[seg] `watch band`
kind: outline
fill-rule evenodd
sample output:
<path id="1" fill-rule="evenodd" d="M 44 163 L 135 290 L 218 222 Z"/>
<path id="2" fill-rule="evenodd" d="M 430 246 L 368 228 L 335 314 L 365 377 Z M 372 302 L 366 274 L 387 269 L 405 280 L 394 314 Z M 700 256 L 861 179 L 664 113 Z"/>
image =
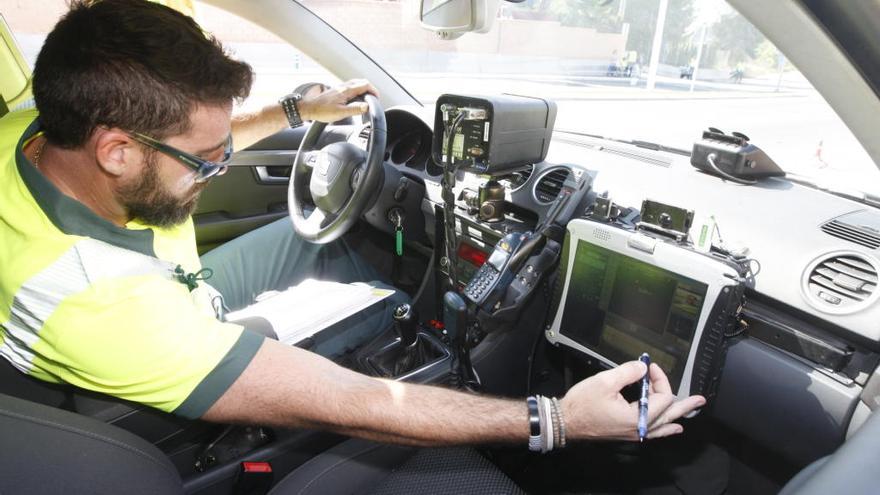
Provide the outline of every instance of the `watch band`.
<path id="1" fill-rule="evenodd" d="M 302 100 L 302 94 L 295 92 L 282 97 L 279 102 L 286 116 L 288 123 L 291 128 L 295 128 L 303 125 L 303 121 L 299 112 L 298 106 L 298 102 Z"/>

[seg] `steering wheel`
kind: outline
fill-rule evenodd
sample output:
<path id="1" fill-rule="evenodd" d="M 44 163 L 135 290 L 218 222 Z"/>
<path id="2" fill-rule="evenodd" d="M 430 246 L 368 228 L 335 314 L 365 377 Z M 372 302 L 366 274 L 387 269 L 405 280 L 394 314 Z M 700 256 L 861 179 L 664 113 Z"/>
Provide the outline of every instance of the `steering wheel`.
<path id="1" fill-rule="evenodd" d="M 289 213 L 296 233 L 304 239 L 315 244 L 326 244 L 338 238 L 351 228 L 364 212 L 375 193 L 383 174 L 383 164 L 387 138 L 386 122 L 384 112 L 377 98 L 367 94 L 364 99 L 368 106 L 369 124 L 371 129 L 365 150 L 348 141 L 338 142 L 317 149 L 319 138 L 326 127 L 326 123 L 313 122 L 303 138 L 294 162 L 288 189 Z M 305 216 L 307 190 L 316 206 L 309 216 Z"/>

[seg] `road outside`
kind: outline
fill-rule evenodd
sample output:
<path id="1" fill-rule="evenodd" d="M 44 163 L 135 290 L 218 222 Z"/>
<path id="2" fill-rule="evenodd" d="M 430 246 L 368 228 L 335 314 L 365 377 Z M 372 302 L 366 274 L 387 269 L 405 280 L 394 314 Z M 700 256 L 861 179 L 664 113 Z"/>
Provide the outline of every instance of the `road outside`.
<path id="1" fill-rule="evenodd" d="M 548 97 L 558 103 L 557 128 L 623 139 L 639 139 L 688 150 L 706 127 L 712 126 L 728 132 L 737 131 L 748 135 L 756 145 L 764 149 L 784 170 L 816 178 L 821 181 L 880 195 L 880 171 L 848 129 L 818 93 L 796 72 L 786 73 L 777 91 L 778 77 L 746 78 L 739 85 L 726 81 L 696 81 L 692 93 L 690 80 L 660 76 L 655 90 L 645 90 L 645 78 L 624 78 L 599 75 L 565 75 L 536 72 L 498 74 L 484 73 L 410 72 L 390 67 L 390 71 L 406 89 L 422 103 L 429 106 L 443 93 L 482 94 L 503 92 Z M 280 46 L 237 42 L 229 44 L 237 54 L 253 65 L 258 76 L 249 108 L 272 102 L 293 85 L 305 81 L 336 81 L 332 76 L 312 61 Z M 377 52 L 376 60 L 390 59 Z"/>
<path id="2" fill-rule="evenodd" d="M 427 77 L 423 74 L 397 74 L 403 85 L 424 104 L 432 105 L 438 94 L 448 93 L 483 94 L 497 92 L 542 96 L 555 100 L 559 106 L 555 129 L 569 130 L 622 139 L 648 141 L 688 150 L 709 125 L 729 132 L 736 131 L 746 134 L 754 144 L 762 148 L 785 170 L 849 188 L 880 195 L 880 171 L 844 124 L 817 92 L 811 89 L 786 89 L 776 93 L 761 81 L 739 84 L 697 83 L 696 92 L 689 92 L 689 81 L 661 78 L 657 89 L 650 91 L 615 78 L 595 77 L 587 81 L 552 80 L 520 76 L 516 79 L 454 75 Z"/>
<path id="3" fill-rule="evenodd" d="M 641 139 L 687 150 L 708 126 L 745 133 L 785 170 L 844 185 L 880 195 L 880 172 L 850 132 L 819 95 L 794 71 L 786 73 L 778 92 L 776 75 L 760 79 L 746 77 L 740 85 L 716 77 L 715 82 L 697 81 L 692 93 L 690 80 L 660 76 L 655 90 L 646 91 L 644 78 L 607 77 L 599 66 L 591 72 L 580 69 L 562 73 L 521 61 L 514 57 L 479 57 L 469 54 L 411 50 L 383 52 L 377 48 L 367 50 L 378 60 L 423 104 L 432 105 L 437 96 L 444 93 L 486 94 L 503 92 L 547 97 L 556 100 L 559 109 L 556 128 L 625 139 Z M 261 42 L 242 41 L 238 35 L 226 43 L 232 52 L 252 65 L 257 75 L 252 95 L 242 108 L 251 109 L 271 103 L 297 85 L 307 81 L 338 82 L 327 71 L 289 46 L 273 40 L 273 36 L 253 30 Z M 52 23 L 44 23 L 16 35 L 27 60 L 34 62 L 44 35 L 35 33 L 49 28 Z M 236 33 L 229 26 L 243 26 L 225 16 L 203 8 L 207 22 L 220 33 Z M 531 61 L 564 68 L 566 60 L 536 59 Z M 27 9 L 19 5 L 15 12 L 30 25 L 36 17 L 25 16 Z M 677 72 L 677 67 L 665 67 L 665 74 Z M 425 72 L 424 67 L 440 70 L 445 72 Z M 516 71 L 503 71 L 506 66 Z"/>

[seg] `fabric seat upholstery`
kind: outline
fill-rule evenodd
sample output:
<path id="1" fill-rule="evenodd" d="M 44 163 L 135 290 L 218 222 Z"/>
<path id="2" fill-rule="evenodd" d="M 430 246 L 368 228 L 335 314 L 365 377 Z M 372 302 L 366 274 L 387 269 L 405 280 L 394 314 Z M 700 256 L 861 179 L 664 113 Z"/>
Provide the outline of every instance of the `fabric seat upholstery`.
<path id="1" fill-rule="evenodd" d="M 159 495 L 184 493 L 179 473 L 165 455 L 147 441 L 124 430 L 78 414 L 0 394 L 0 493 L 57 494 L 94 494 Z M 272 489 L 272 495 L 356 494 L 393 495 L 418 493 L 425 495 L 516 495 L 524 493 L 507 476 L 473 448 L 420 449 L 379 444 L 362 440 L 349 440 L 315 457 L 293 472 Z"/>
<path id="2" fill-rule="evenodd" d="M 426 495 L 511 495 L 524 493 L 515 483 L 487 459 L 471 448 L 451 448 L 421 449 L 387 445 L 355 439 L 345 442 L 312 459 L 286 477 L 271 491 L 271 495 L 310 495 L 330 493 L 337 494 L 403 495 L 416 493 Z"/>
<path id="3" fill-rule="evenodd" d="M 177 471 L 165 455 L 150 443 L 128 432 L 84 416 L 0 394 L 0 493 L 57 494 L 116 494 L 137 495 L 182 493 L 182 483 Z"/>

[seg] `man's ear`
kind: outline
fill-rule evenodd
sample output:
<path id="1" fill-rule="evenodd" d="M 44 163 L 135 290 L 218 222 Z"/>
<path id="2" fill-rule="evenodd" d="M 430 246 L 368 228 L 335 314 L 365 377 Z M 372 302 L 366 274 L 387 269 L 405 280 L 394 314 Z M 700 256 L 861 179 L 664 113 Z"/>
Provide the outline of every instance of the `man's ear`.
<path id="1" fill-rule="evenodd" d="M 98 128 L 92 137 L 95 149 L 95 155 L 97 163 L 104 172 L 115 177 L 120 177 L 135 170 L 139 170 L 144 160 L 144 153 L 140 146 L 126 133 L 118 129 L 110 129 Z"/>

